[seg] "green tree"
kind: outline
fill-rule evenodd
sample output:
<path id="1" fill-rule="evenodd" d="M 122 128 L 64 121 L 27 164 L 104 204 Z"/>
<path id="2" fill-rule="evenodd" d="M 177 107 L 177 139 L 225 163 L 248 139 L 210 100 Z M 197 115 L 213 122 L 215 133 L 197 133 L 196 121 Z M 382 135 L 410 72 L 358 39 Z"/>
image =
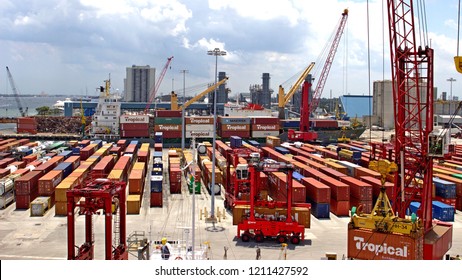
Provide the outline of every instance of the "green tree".
<path id="1" fill-rule="evenodd" d="M 40 115 L 49 115 L 50 113 L 50 108 L 47 106 L 43 106 L 36 108 L 37 114 Z"/>

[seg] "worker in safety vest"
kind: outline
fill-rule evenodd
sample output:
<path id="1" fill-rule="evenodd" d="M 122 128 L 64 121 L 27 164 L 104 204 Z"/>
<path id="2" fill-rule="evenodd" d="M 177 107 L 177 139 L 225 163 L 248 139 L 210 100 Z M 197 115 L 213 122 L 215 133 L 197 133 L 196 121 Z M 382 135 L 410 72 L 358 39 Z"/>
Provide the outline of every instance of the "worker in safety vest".
<path id="1" fill-rule="evenodd" d="M 170 258 L 171 252 L 172 249 L 170 244 L 167 242 L 167 238 L 163 237 L 162 240 L 161 255 L 162 259 L 167 260 Z"/>

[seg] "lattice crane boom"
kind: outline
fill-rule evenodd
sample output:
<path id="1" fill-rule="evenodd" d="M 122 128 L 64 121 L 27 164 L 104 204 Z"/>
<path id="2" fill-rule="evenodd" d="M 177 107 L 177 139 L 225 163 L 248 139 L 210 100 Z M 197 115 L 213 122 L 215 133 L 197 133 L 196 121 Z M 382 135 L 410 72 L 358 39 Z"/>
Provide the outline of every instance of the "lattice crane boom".
<path id="1" fill-rule="evenodd" d="M 153 86 L 149 94 L 149 101 L 146 106 L 145 111 L 145 113 L 147 113 L 152 103 L 155 98 L 157 92 L 163 79 L 168 68 L 173 58 L 173 56 L 172 56 L 168 58 L 166 63 L 163 69 L 162 70 L 160 75 L 154 87 Z"/>
<path id="2" fill-rule="evenodd" d="M 11 85 L 16 102 L 18 106 L 18 108 L 22 117 L 24 117 L 28 114 L 27 113 L 24 109 L 24 107 L 23 107 L 19 97 L 19 91 L 18 91 L 16 86 L 12 75 L 8 67 L 9 66 L 6 66 L 7 74 Z"/>

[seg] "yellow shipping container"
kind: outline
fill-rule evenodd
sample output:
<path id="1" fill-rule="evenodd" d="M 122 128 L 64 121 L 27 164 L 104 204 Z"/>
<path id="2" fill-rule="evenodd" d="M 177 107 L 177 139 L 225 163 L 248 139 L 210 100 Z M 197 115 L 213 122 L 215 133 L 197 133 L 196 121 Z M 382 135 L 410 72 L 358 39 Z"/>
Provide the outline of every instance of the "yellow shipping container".
<path id="1" fill-rule="evenodd" d="M 323 163 L 328 167 L 329 167 L 346 175 L 348 174 L 348 169 L 347 167 L 330 160 L 328 162 L 327 160 Z"/>
<path id="2" fill-rule="evenodd" d="M 107 178 L 110 179 L 120 181 L 124 180 L 123 179 L 123 170 L 112 170 L 109 174 Z"/>
<path id="3" fill-rule="evenodd" d="M 145 166 L 145 162 L 135 162 L 133 166 L 132 170 L 144 170 Z"/>
<path id="4" fill-rule="evenodd" d="M 134 195 L 128 195 L 127 200 L 127 214 L 138 214 L 140 213 L 141 201 L 139 193 Z"/>

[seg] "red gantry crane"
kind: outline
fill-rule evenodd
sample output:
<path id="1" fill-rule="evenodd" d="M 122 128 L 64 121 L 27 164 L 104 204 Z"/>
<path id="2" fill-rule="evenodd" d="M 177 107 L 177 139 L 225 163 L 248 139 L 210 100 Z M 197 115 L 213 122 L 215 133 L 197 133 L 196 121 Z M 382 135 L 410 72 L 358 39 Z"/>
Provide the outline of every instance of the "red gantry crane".
<path id="1" fill-rule="evenodd" d="M 152 88 L 149 95 L 149 101 L 146 105 L 144 113 L 147 114 L 149 110 L 151 105 L 155 98 L 157 92 L 164 77 L 169 65 L 170 65 L 171 61 L 173 58 L 173 56 L 172 56 L 168 58 L 166 63 L 154 87 L 152 87 Z"/>
<path id="2" fill-rule="evenodd" d="M 336 53 L 337 49 L 347 21 L 348 15 L 348 9 L 345 9 L 339 23 L 328 54 L 320 75 L 310 103 L 309 97 L 311 86 L 311 82 L 309 78 L 305 80 L 302 86 L 302 93 L 299 131 L 291 130 L 288 131 L 288 139 L 291 141 L 301 141 L 303 142 L 314 141 L 318 138 L 316 132 L 310 130 L 310 116 L 318 106 L 321 94 L 322 94 L 327 78 Z"/>
<path id="3" fill-rule="evenodd" d="M 387 0 L 388 10 L 390 45 L 392 81 L 395 121 L 394 161 L 381 160 L 373 162 L 374 168 L 382 174 L 382 186 L 389 173 L 393 175 L 394 185 L 391 191 L 391 203 L 388 202 L 384 187 L 374 208 L 370 214 L 356 213 L 356 209 L 352 209 L 352 219 L 349 224 L 348 237 L 348 257 L 358 259 L 441 259 L 451 247 L 452 239 L 452 224 L 432 220 L 432 197 L 434 145 L 439 143 L 432 141 L 434 88 L 433 79 L 433 51 L 424 41 L 425 46 L 418 46 L 416 40 L 414 8 L 412 0 Z M 420 203 L 420 208 L 410 218 L 406 217 L 406 212 L 413 201 Z M 421 180 L 421 185 L 417 184 L 415 180 Z"/>

